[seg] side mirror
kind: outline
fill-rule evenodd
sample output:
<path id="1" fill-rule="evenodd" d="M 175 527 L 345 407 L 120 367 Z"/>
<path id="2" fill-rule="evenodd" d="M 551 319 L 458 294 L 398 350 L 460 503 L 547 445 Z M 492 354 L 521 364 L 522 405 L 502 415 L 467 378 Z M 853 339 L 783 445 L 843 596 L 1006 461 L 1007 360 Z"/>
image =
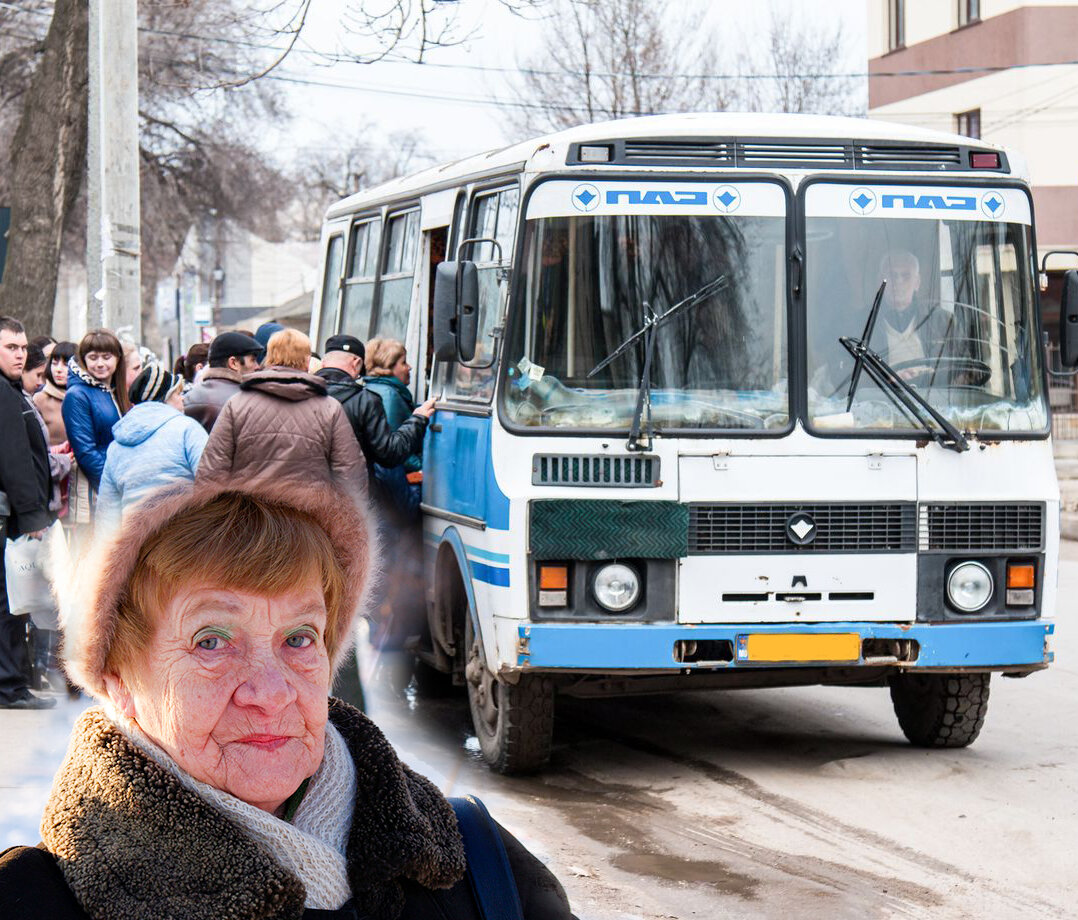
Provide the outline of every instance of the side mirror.
<path id="1" fill-rule="evenodd" d="M 1078 270 L 1071 269 L 1064 273 L 1060 307 L 1060 359 L 1063 366 L 1072 367 L 1078 365 Z"/>
<path id="2" fill-rule="evenodd" d="M 439 264 L 436 269 L 434 297 L 433 338 L 434 357 L 439 360 L 459 360 L 466 363 L 474 358 L 478 329 L 478 277 L 475 263 L 466 261 L 447 261 Z"/>

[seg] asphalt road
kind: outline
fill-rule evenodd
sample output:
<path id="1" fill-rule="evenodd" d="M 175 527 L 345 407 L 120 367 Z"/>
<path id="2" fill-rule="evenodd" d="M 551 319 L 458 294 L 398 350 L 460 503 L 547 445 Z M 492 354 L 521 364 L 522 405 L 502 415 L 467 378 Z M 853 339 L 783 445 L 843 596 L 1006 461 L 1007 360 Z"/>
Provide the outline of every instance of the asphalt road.
<path id="1" fill-rule="evenodd" d="M 680 694 L 666 697 L 560 703 L 552 768 L 538 778 L 512 779 L 492 775 L 478 757 L 464 697 L 428 701 L 394 695 L 383 680 L 369 688 L 369 710 L 408 761 L 450 793 L 474 792 L 561 877 L 581 920 L 624 918 L 956 918 L 1078 917 L 1078 632 L 1073 623 L 1078 584 L 1078 543 L 1064 548 L 1054 666 L 1023 680 L 994 679 L 987 726 L 971 749 L 926 752 L 907 745 L 896 724 L 886 690 L 827 688 Z M 65 701 L 46 713 L 0 711 L 0 844 L 36 843 L 39 817 L 74 718 L 88 703 Z M 365 663 L 384 670 L 388 662 Z"/>
<path id="2" fill-rule="evenodd" d="M 483 797 L 494 814 L 541 856 L 562 879 L 580 918 L 873 918 L 894 917 L 1061 918 L 1078 916 L 1078 632 L 1073 627 L 1073 599 L 1078 593 L 1078 544 L 1066 544 L 1060 580 L 1062 603 L 1054 645 L 1056 664 L 1023 680 L 993 678 L 988 720 L 980 737 L 968 750 L 925 752 L 904 742 L 885 689 L 826 688 L 698 693 L 602 701 L 559 701 L 555 751 L 550 769 L 538 778 L 516 779 L 492 775 L 481 762 L 463 697 L 433 700 L 394 696 L 382 680 L 369 695 L 368 709 L 409 761 L 450 793 L 473 792 Z M 384 671 L 390 662 L 367 664 Z"/>

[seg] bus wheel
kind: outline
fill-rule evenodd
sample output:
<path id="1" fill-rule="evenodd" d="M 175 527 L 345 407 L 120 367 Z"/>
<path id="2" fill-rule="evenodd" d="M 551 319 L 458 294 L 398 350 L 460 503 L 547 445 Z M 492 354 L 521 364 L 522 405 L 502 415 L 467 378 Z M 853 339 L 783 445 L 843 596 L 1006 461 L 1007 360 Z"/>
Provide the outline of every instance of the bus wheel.
<path id="1" fill-rule="evenodd" d="M 535 675 L 522 675 L 516 684 L 509 684 L 498 679 L 487 667 L 481 638 L 476 634 L 469 615 L 466 624 L 466 647 L 467 651 L 466 678 L 470 710 L 484 760 L 496 773 L 516 774 L 534 771 L 545 765 L 549 759 L 553 735 L 554 689 L 550 679 Z"/>
<path id="2" fill-rule="evenodd" d="M 968 746 L 976 739 L 983 725 L 988 708 L 990 673 L 958 674 L 925 674 L 907 673 L 893 676 L 890 681 L 890 692 L 894 709 L 903 732 L 912 744 L 923 747 L 945 747 L 954 748 Z"/>

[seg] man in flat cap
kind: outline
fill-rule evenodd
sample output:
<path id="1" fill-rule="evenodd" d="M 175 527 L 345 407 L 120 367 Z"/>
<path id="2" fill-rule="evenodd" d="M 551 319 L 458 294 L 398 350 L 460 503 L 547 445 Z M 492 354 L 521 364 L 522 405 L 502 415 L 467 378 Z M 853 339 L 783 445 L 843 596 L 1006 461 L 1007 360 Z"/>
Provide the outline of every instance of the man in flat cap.
<path id="1" fill-rule="evenodd" d="M 316 373 L 326 381 L 329 395 L 340 401 L 366 459 L 371 494 L 378 497 L 378 488 L 373 473 L 375 462 L 387 468 L 398 466 L 410 455 L 420 453 L 429 419 L 433 413 L 435 400 L 431 399 L 416 408 L 413 414 L 394 431 L 389 428 L 381 398 L 365 387 L 359 378 L 363 371 L 365 350 L 362 342 L 354 336 L 342 334 L 332 336 L 326 340 L 322 368 Z"/>
<path id="2" fill-rule="evenodd" d="M 184 398 L 184 413 L 197 421 L 210 432 L 225 402 L 240 389 L 240 384 L 244 375 L 258 370 L 263 348 L 257 340 L 241 332 L 224 332 L 215 337 L 209 346 L 208 365 Z"/>

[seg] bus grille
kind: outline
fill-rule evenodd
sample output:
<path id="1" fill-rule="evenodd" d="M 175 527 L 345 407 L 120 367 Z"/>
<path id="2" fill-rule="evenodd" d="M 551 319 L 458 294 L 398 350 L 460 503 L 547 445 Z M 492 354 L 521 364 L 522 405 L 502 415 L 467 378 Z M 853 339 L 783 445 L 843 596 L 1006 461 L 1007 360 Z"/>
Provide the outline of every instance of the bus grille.
<path id="1" fill-rule="evenodd" d="M 656 456 L 563 455 L 547 454 L 534 455 L 532 485 L 637 488 L 656 487 L 659 483 L 660 459 Z"/>
<path id="2" fill-rule="evenodd" d="M 1044 505 L 1037 503 L 1015 503 L 953 504 L 933 503 L 920 506 L 919 535 L 919 547 L 922 552 L 945 551 L 1003 551 L 1040 552 L 1044 544 Z"/>
<path id="3" fill-rule="evenodd" d="M 689 555 L 738 553 L 751 554 L 782 553 L 911 553 L 916 551 L 916 512 L 914 503 L 814 503 L 726 504 L 694 503 L 690 505 Z M 809 514 L 816 524 L 816 536 L 809 544 L 799 545 L 789 538 L 786 525 L 797 514 Z"/>

